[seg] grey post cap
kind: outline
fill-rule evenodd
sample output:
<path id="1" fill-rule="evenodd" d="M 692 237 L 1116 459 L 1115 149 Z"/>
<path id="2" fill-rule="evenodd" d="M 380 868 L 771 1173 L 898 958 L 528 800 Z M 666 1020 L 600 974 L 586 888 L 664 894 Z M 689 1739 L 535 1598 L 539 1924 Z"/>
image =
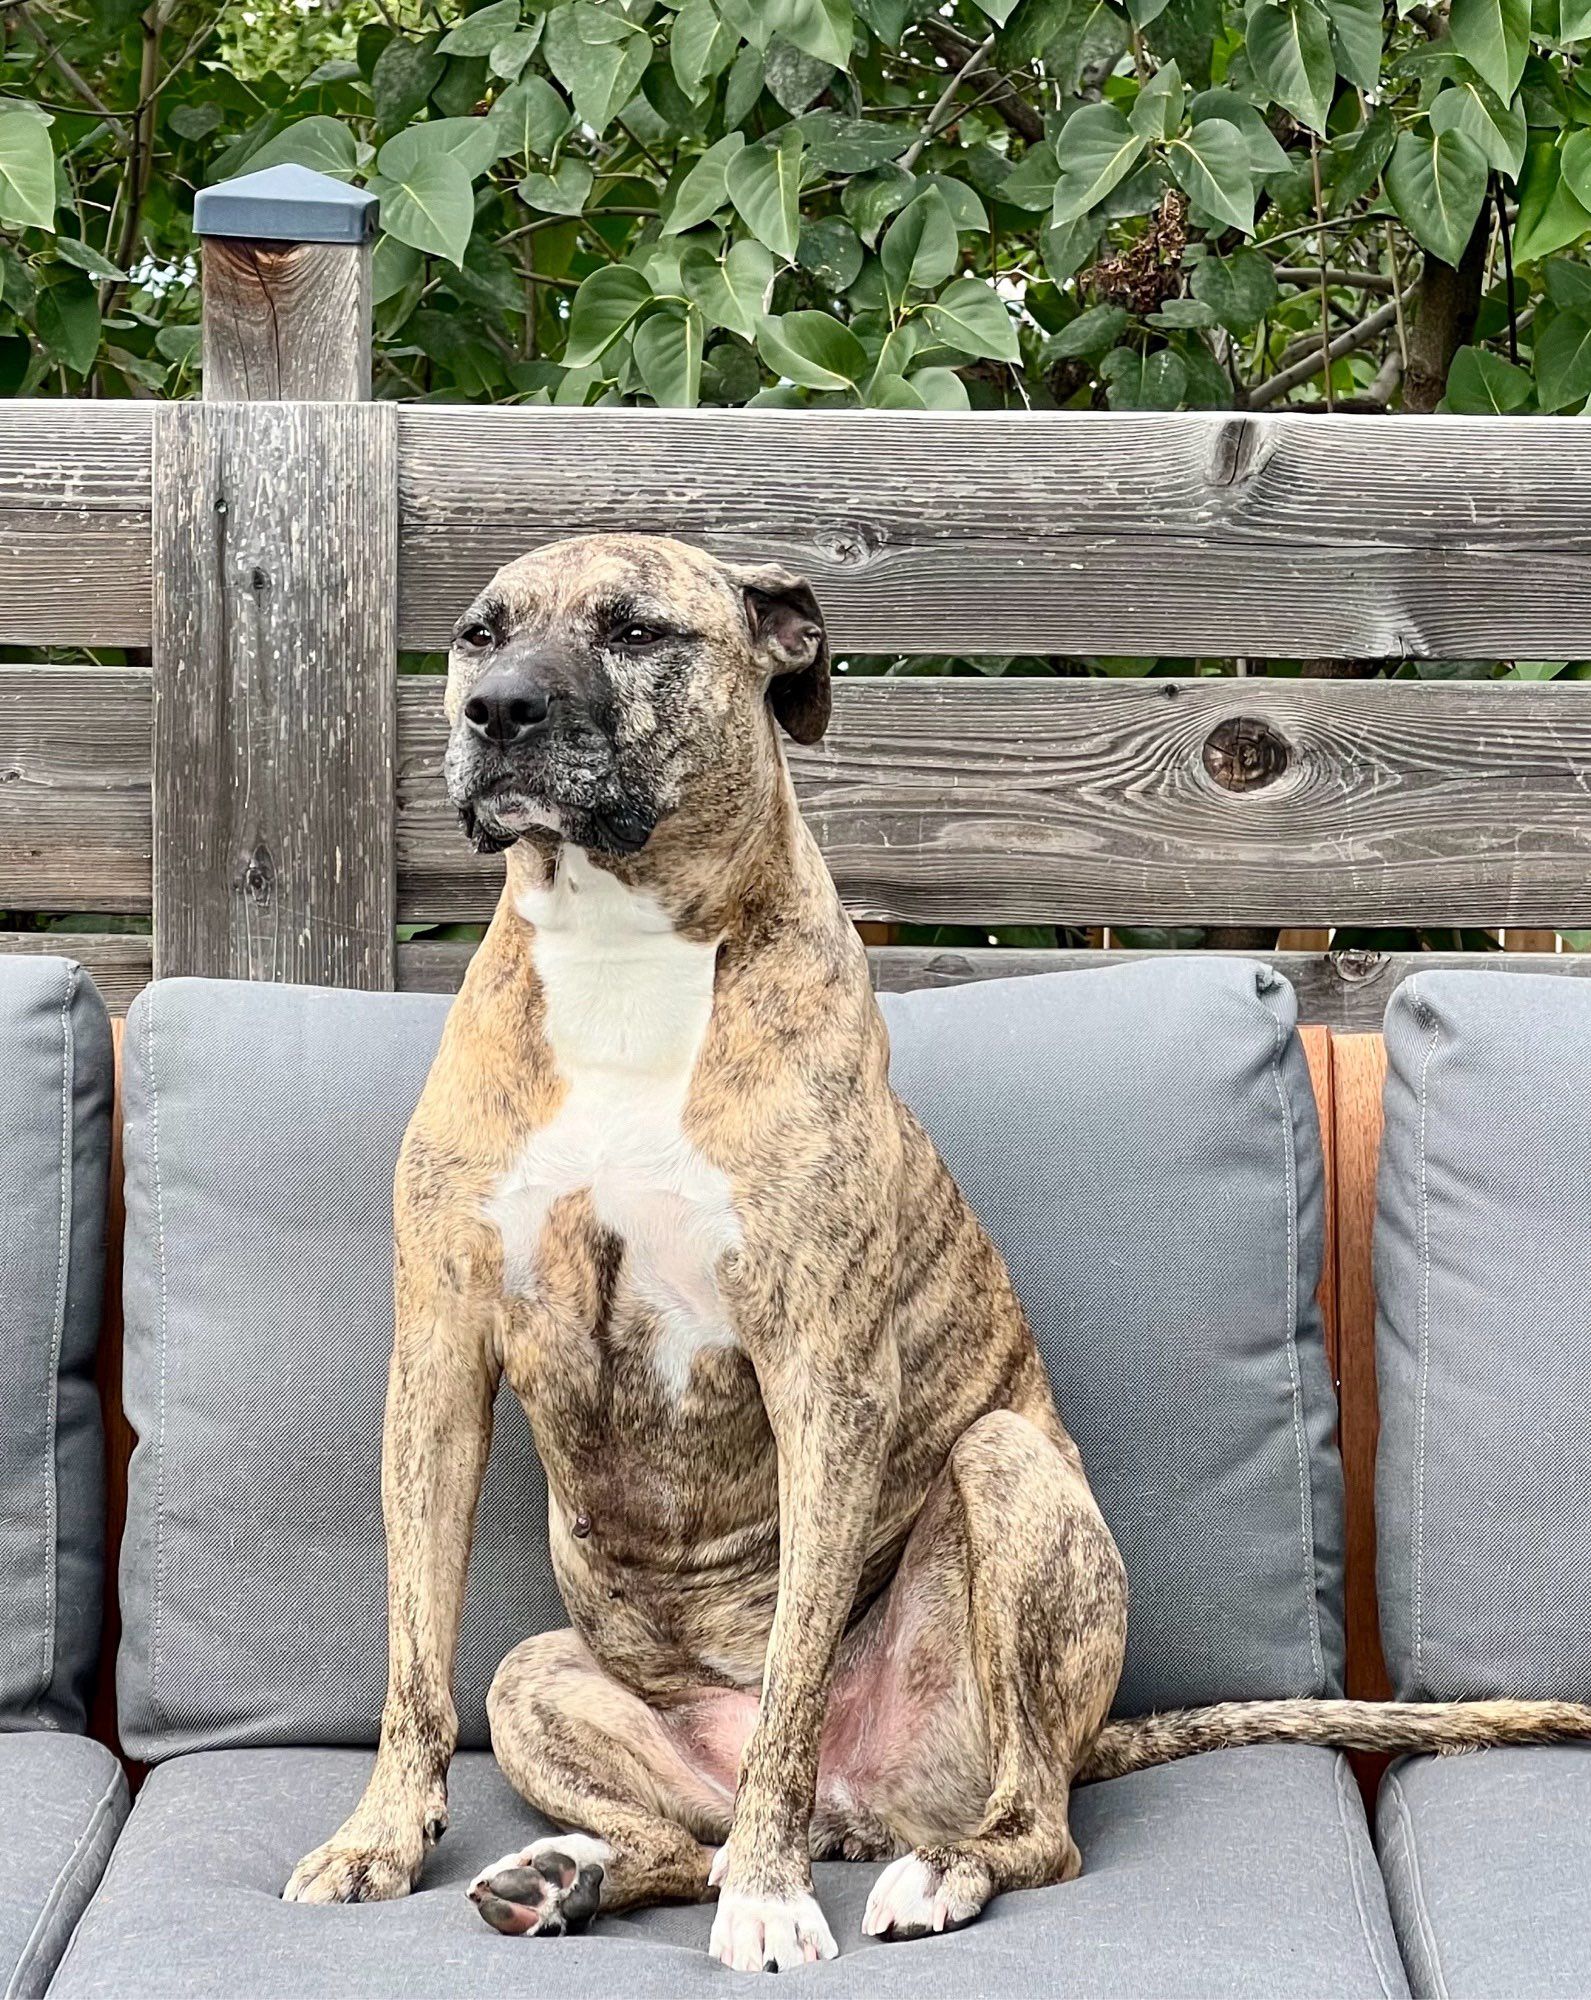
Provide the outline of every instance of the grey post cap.
<path id="1" fill-rule="evenodd" d="M 279 164 L 200 191 L 195 200 L 194 227 L 200 237 L 223 237 L 323 243 L 361 244 L 375 232 L 377 196 L 298 164 Z"/>

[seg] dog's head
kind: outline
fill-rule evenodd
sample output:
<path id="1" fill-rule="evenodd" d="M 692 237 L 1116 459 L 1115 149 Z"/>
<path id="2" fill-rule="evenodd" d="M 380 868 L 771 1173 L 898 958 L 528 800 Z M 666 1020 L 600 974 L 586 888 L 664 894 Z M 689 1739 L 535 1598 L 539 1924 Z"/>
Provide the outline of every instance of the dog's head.
<path id="1" fill-rule="evenodd" d="M 777 566 L 733 566 L 667 537 L 596 534 L 547 546 L 502 568 L 457 623 L 450 655 L 446 706 L 452 730 L 444 767 L 449 793 L 472 843 L 484 851 L 506 847 L 532 829 L 544 829 L 585 849 L 613 855 L 637 854 L 663 820 L 687 807 L 729 824 L 736 801 L 775 757 L 776 724 L 802 744 L 819 739 L 830 715 L 829 656 L 821 613 L 806 582 Z"/>

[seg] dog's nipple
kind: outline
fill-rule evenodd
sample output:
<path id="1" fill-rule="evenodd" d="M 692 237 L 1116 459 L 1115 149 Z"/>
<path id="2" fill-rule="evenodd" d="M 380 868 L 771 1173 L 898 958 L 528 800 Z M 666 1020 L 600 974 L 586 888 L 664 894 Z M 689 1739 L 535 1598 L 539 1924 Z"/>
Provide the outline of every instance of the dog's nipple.
<path id="1" fill-rule="evenodd" d="M 572 1533 L 576 1538 L 585 1539 L 591 1534 L 592 1524 L 589 1514 L 581 1512 L 575 1518 L 572 1524 Z"/>

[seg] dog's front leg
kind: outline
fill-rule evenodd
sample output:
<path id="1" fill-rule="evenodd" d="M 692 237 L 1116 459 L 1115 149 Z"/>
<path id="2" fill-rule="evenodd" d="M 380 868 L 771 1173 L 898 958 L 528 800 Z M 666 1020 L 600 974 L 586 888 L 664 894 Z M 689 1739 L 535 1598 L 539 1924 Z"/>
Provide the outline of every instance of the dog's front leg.
<path id="1" fill-rule="evenodd" d="M 447 1827 L 446 1775 L 458 1735 L 452 1676 L 475 1515 L 490 1439 L 492 1402 L 499 1374 L 486 1314 L 453 1285 L 407 1269 L 399 1252 L 397 1333 L 390 1371 L 383 1433 L 382 1504 L 388 1551 L 388 1686 L 375 1765 L 360 1803 L 333 1837 L 298 1863 L 283 1893 L 287 1900 L 320 1903 L 384 1900 L 406 1895 L 418 1879 L 425 1854 Z"/>
<path id="2" fill-rule="evenodd" d="M 899 1375 L 893 1351 L 875 1348 L 860 1365 L 855 1351 L 817 1356 L 790 1345 L 771 1355 L 753 1355 L 778 1454 L 780 1506 L 780 1574 L 758 1718 L 743 1755 L 731 1834 L 714 1873 L 722 1888 L 709 1946 L 712 1955 L 735 1970 L 777 1969 L 836 1954 L 837 1947 L 812 1891 L 808 1834 L 815 1800 L 819 1745 L 832 1672 L 875 1519 L 881 1468 L 899 1404 Z"/>

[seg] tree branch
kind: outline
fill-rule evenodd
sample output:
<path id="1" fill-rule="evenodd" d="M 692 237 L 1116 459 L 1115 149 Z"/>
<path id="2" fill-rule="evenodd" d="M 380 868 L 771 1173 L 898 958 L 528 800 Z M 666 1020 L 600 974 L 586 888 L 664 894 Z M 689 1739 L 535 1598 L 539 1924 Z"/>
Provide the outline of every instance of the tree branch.
<path id="1" fill-rule="evenodd" d="M 949 114 L 961 85 L 980 67 L 993 48 L 994 36 L 992 31 L 982 43 L 975 47 L 960 68 L 953 74 L 930 113 L 918 137 L 901 158 L 899 164 L 903 170 L 911 171 L 927 145 L 949 119 Z"/>
<path id="2" fill-rule="evenodd" d="M 1395 323 L 1398 303 L 1394 300 L 1335 338 L 1323 352 L 1318 348 L 1292 366 L 1280 371 L 1247 392 L 1246 405 L 1251 410 L 1266 407 L 1282 399 L 1292 390 L 1320 373 L 1328 357 L 1333 362 L 1362 348 Z M 1413 297 L 1413 287 L 1407 296 Z"/>
<path id="3" fill-rule="evenodd" d="M 1026 99 L 1013 81 L 991 65 L 990 73 L 1000 87 L 990 96 L 990 105 L 1008 126 L 1031 145 L 1044 138 L 1044 123 L 1041 115 Z M 936 53 L 948 61 L 963 64 L 976 46 L 946 22 L 934 15 L 918 23 Z"/>

